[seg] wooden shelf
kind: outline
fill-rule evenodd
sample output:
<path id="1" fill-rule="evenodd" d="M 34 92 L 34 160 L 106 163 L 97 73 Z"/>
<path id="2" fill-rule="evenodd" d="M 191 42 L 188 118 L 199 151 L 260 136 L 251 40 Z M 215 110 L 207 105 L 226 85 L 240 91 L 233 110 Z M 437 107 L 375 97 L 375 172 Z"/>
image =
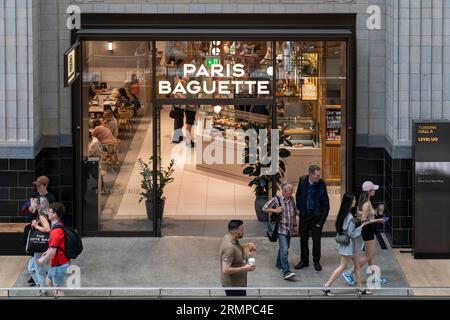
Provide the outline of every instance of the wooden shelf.
<path id="1" fill-rule="evenodd" d="M 287 135 L 309 135 L 316 134 L 316 132 L 308 129 L 289 129 L 284 131 L 284 133 Z"/>
<path id="2" fill-rule="evenodd" d="M 340 145 L 341 143 L 341 141 L 339 140 L 337 141 L 326 141 L 325 143 L 328 145 Z"/>
<path id="3" fill-rule="evenodd" d="M 342 106 L 340 105 L 326 105 L 324 106 L 326 110 L 341 110 L 342 108 Z"/>

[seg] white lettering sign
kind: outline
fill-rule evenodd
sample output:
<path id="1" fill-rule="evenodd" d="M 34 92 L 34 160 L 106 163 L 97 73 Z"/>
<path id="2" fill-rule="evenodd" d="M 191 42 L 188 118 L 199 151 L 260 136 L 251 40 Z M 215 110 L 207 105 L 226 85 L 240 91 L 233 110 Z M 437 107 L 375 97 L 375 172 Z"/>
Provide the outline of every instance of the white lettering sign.
<path id="1" fill-rule="evenodd" d="M 251 94 L 256 93 L 259 95 L 270 95 L 270 80 L 220 80 L 212 79 L 212 81 L 204 80 L 203 81 L 193 80 L 187 82 L 181 81 L 174 84 L 169 80 L 159 80 L 158 87 L 159 94 L 167 95 L 168 94 L 185 94 L 196 95 L 202 92 L 208 94 L 213 94 L 228 95 L 233 92 L 237 94 L 244 92 Z M 192 78 L 199 78 L 203 77 L 212 78 L 241 78 L 245 76 L 245 66 L 241 64 L 228 65 L 214 64 L 209 69 L 204 65 L 197 66 L 193 64 L 183 64 L 183 77 Z"/>

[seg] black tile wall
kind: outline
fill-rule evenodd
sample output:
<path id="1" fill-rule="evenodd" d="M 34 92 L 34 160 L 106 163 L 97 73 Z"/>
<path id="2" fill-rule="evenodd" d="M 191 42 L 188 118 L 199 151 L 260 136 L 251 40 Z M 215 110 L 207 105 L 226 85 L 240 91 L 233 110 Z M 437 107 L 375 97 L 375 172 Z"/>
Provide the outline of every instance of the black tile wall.
<path id="1" fill-rule="evenodd" d="M 384 170 L 385 161 L 384 156 L 384 149 L 380 148 L 357 147 L 355 150 L 355 173 L 354 178 L 355 194 L 359 196 L 361 188 L 362 182 L 369 180 L 380 186 L 380 188 L 373 199 L 374 206 L 384 202 L 384 185 L 385 187 Z"/>
<path id="2" fill-rule="evenodd" d="M 14 171 L 22 171 L 26 170 L 26 160 L 22 159 L 10 159 L 9 162 L 9 170 Z"/>
<path id="3" fill-rule="evenodd" d="M 67 213 L 71 215 L 73 204 L 73 162 L 72 155 L 73 149 L 69 147 L 62 148 L 45 148 L 37 155 L 35 159 L 0 159 L 0 223 L 5 222 L 25 222 L 25 217 L 19 215 L 20 206 L 36 191 L 32 183 L 38 177 L 42 175 L 49 176 L 50 182 L 49 191 L 53 193 L 58 201 L 62 200 L 66 208 Z"/>
<path id="4" fill-rule="evenodd" d="M 392 159 L 387 151 L 383 148 L 356 147 L 355 150 L 355 166 L 354 179 L 355 193 L 359 194 L 360 187 L 363 182 L 369 180 L 380 186 L 380 190 L 376 194 L 373 200 L 374 205 L 381 203 L 385 203 L 386 207 L 386 214 L 392 216 L 392 220 L 385 224 L 385 232 L 393 247 L 410 247 L 412 243 L 412 185 L 413 181 L 412 174 L 412 159 Z"/>
<path id="5" fill-rule="evenodd" d="M 13 187 L 17 187 L 17 183 L 18 177 L 17 179 L 18 174 L 17 172 L 1 171 L 0 172 L 0 187 L 5 187 L 9 188 Z"/>
<path id="6" fill-rule="evenodd" d="M 27 198 L 27 195 L 26 188 L 11 188 L 10 191 L 10 195 L 9 199 L 14 200 L 22 200 Z"/>
<path id="7" fill-rule="evenodd" d="M 0 200 L 8 200 L 9 198 L 9 188 L 0 188 Z"/>
<path id="8" fill-rule="evenodd" d="M 3 170 L 1 171 L 5 170 L 5 171 L 9 170 L 9 163 L 8 159 L 0 159 L 0 170 Z"/>
<path id="9" fill-rule="evenodd" d="M 0 200 L 0 216 L 17 216 L 19 212 L 19 201 L 4 200 Z"/>
<path id="10" fill-rule="evenodd" d="M 392 216 L 392 223 L 386 226 L 386 233 L 390 242 L 393 247 L 411 247 L 412 243 L 412 184 L 413 180 L 412 173 L 412 159 L 392 159 L 387 151 L 385 153 L 385 177 L 385 193 L 386 213 Z"/>
<path id="11" fill-rule="evenodd" d="M 30 172 L 26 171 L 28 172 L 18 172 L 18 187 L 29 187 L 37 177 L 34 172 Z"/>

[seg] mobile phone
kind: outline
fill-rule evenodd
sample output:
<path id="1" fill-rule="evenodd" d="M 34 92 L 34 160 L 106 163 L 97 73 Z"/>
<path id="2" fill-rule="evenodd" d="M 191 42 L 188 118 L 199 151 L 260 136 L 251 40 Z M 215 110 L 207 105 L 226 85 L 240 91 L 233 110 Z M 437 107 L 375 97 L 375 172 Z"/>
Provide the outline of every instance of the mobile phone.
<path id="1" fill-rule="evenodd" d="M 389 221 L 390 217 L 384 216 L 383 219 L 385 222 Z"/>

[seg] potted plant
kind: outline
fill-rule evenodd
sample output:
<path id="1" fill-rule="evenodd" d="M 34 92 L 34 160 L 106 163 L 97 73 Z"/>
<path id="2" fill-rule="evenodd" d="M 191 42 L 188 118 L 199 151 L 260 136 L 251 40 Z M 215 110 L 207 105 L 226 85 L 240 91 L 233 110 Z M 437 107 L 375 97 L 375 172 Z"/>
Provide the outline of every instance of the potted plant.
<path id="1" fill-rule="evenodd" d="M 144 162 L 139 157 L 138 161 L 140 168 L 140 173 L 142 177 L 140 197 L 139 203 L 145 200 L 147 215 L 149 220 L 153 220 L 154 216 L 153 209 L 153 193 L 156 192 L 157 196 L 157 201 L 156 205 L 157 211 L 157 218 L 162 220 L 164 208 L 165 198 L 163 192 L 166 185 L 174 181 L 173 175 L 175 162 L 172 158 L 167 168 L 160 169 L 156 173 L 157 179 L 157 183 L 156 187 L 153 178 L 153 172 L 152 163 L 154 158 L 153 156 L 149 158 L 149 163 Z M 160 163 L 162 159 L 158 158 Z"/>
<path id="2" fill-rule="evenodd" d="M 279 154 L 279 171 L 274 175 L 267 175 L 261 174 L 263 168 L 267 168 L 271 166 L 271 163 L 265 164 L 263 162 L 260 154 L 250 154 L 250 148 L 249 141 L 247 138 L 244 153 L 245 161 L 243 174 L 248 175 L 251 179 L 249 186 L 254 188 L 254 192 L 256 196 L 255 201 L 255 209 L 257 217 L 259 221 L 268 221 L 268 214 L 261 210 L 268 199 L 270 187 L 273 177 L 275 179 L 278 190 L 286 171 L 286 165 L 283 159 L 289 157 L 291 154 L 289 150 L 280 147 L 278 150 Z M 271 157 L 271 146 L 270 123 L 264 125 L 254 124 L 250 124 L 246 129 L 255 129 L 258 133 L 260 129 L 266 129 L 268 134 L 267 149 L 267 155 L 262 157 Z M 279 141 L 278 140 L 279 146 L 286 144 L 292 147 L 292 144 L 288 138 L 284 133 L 286 127 L 280 130 Z M 259 135 L 257 139 L 257 144 L 260 146 Z M 250 158 L 256 159 L 250 163 Z"/>

